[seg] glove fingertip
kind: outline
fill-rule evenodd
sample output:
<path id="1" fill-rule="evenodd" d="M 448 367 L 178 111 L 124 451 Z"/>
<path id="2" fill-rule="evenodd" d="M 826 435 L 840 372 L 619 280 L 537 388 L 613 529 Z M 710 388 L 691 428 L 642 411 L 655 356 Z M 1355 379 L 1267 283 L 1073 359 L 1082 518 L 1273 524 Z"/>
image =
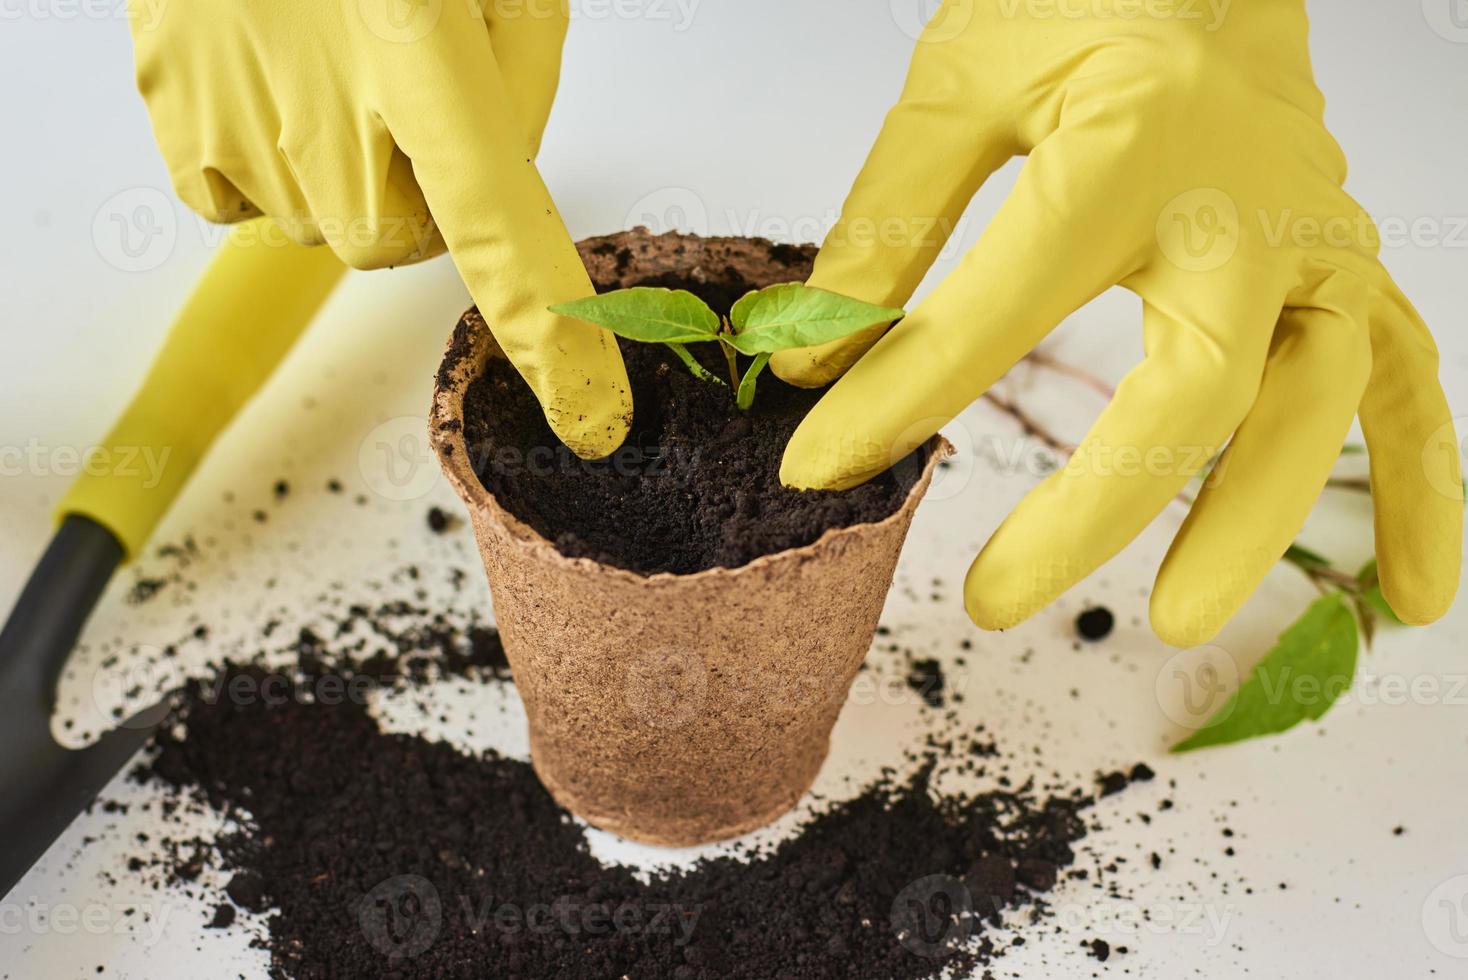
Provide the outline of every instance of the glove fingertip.
<path id="1" fill-rule="evenodd" d="M 558 409 L 549 405 L 545 409 L 546 419 L 555 435 L 581 460 L 596 460 L 608 457 L 622 446 L 630 432 L 633 414 L 630 398 L 612 398 L 605 404 L 593 406 L 568 406 Z"/>
<path id="2" fill-rule="evenodd" d="M 1013 600 L 1003 583 L 992 581 L 982 568 L 982 553 L 974 562 L 966 576 L 964 587 L 964 608 L 972 622 L 981 629 L 988 631 L 998 631 L 1008 629 L 1018 625 L 1028 617 Z"/>
<path id="3" fill-rule="evenodd" d="M 816 348 L 804 348 L 776 352 L 770 360 L 770 369 L 782 381 L 793 386 L 805 388 L 817 388 L 827 386 L 844 372 L 842 368 L 819 356 Z"/>

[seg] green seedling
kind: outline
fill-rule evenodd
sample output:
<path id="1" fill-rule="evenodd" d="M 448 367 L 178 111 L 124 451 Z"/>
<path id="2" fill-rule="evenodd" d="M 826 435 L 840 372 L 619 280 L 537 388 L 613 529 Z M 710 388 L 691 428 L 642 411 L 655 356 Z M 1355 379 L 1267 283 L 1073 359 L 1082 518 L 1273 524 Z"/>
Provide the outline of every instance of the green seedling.
<path id="1" fill-rule="evenodd" d="M 752 406 L 757 381 L 774 352 L 823 344 L 904 316 L 904 310 L 878 306 L 801 283 L 784 283 L 750 292 L 735 303 L 728 317 L 722 318 L 692 292 L 654 287 L 633 287 L 552 306 L 552 312 L 593 323 L 631 341 L 665 344 L 697 378 L 730 387 L 736 394 L 736 406 L 744 412 Z M 688 343 L 717 342 L 722 350 L 730 377 L 726 382 L 704 368 L 687 348 Z M 754 358 L 740 374 L 739 355 Z"/>

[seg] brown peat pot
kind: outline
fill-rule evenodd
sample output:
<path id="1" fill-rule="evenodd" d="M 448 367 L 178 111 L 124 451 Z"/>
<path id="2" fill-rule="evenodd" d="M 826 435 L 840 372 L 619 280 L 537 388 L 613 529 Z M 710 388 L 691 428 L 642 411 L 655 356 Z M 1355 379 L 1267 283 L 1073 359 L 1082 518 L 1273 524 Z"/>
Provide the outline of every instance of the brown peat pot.
<path id="1" fill-rule="evenodd" d="M 811 544 L 762 556 L 739 567 L 647 575 L 560 553 L 553 543 L 506 511 L 476 475 L 465 441 L 464 393 L 492 357 L 503 357 L 476 311 L 463 319 L 440 372 L 431 411 L 430 436 L 448 479 L 467 507 L 491 587 L 495 618 L 528 716 L 532 766 L 558 802 L 591 824 L 634 840 L 666 846 L 689 846 L 737 836 L 773 821 L 793 806 L 812 784 L 828 751 L 830 733 L 874 634 L 914 512 L 949 445 L 937 436 L 922 453 L 921 468 L 900 508 L 880 521 L 830 529 Z M 583 243 L 582 255 L 597 282 L 648 280 L 667 273 L 698 277 L 702 263 L 737 269 L 757 285 L 797 278 L 770 270 L 770 242 L 652 234 L 640 230 Z"/>

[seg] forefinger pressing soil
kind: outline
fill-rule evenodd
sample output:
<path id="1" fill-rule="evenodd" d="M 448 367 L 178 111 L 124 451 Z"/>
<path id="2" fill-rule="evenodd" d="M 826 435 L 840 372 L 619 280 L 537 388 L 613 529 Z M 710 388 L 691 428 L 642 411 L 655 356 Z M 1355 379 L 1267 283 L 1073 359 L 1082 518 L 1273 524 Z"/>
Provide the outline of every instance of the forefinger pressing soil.
<path id="1" fill-rule="evenodd" d="M 621 342 L 636 408 L 632 432 L 623 448 L 605 461 L 581 462 L 553 436 L 530 389 L 506 361 L 492 359 L 486 373 L 472 383 L 465 398 L 465 437 L 480 480 L 506 510 L 555 544 L 561 552 L 644 573 L 691 573 L 714 567 L 737 567 L 763 555 L 812 543 L 828 529 L 879 521 L 899 510 L 922 467 L 916 454 L 876 479 L 846 492 L 800 492 L 783 487 L 779 478 L 780 461 L 791 434 L 823 392 L 789 387 L 767 371 L 761 378 L 753 410 L 737 412 L 729 388 L 694 378 L 664 346 Z M 638 284 L 689 289 L 723 314 L 746 291 L 776 282 L 804 280 L 809 274 L 814 248 L 775 245 L 760 239 L 703 239 L 675 234 L 653 236 L 641 230 L 581 243 L 582 254 L 599 292 Z M 728 372 L 715 344 L 692 347 L 708 369 L 723 377 Z M 461 327 L 483 329 L 472 310 Z"/>

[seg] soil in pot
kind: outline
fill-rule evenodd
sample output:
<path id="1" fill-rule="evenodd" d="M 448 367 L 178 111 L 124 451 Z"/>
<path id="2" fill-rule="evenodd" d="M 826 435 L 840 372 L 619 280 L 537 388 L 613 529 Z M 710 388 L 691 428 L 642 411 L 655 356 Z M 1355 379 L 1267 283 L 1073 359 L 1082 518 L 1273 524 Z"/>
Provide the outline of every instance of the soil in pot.
<path id="1" fill-rule="evenodd" d="M 465 401 L 465 437 L 479 479 L 508 512 L 554 543 L 563 555 L 588 558 L 643 574 L 664 572 L 688 574 L 714 567 L 739 567 L 762 555 L 811 544 L 829 529 L 881 521 L 900 509 L 922 469 L 916 458 L 849 492 L 802 492 L 783 487 L 779 479 L 780 459 L 792 433 L 823 392 L 788 386 L 766 371 L 751 411 L 738 412 L 728 388 L 695 378 L 664 346 L 621 342 L 636 410 L 631 437 L 613 457 L 595 462 L 580 461 L 553 436 L 530 389 L 507 362 L 495 357 L 468 389 Z M 642 285 L 687 289 L 724 314 L 744 292 L 777 282 L 804 280 L 809 274 L 815 248 L 777 245 L 761 240 L 652 236 L 641 230 L 584 242 L 581 251 L 598 291 Z M 714 344 L 691 347 L 709 370 L 722 377 L 727 370 Z M 689 248 L 706 252 L 690 262 Z"/>

